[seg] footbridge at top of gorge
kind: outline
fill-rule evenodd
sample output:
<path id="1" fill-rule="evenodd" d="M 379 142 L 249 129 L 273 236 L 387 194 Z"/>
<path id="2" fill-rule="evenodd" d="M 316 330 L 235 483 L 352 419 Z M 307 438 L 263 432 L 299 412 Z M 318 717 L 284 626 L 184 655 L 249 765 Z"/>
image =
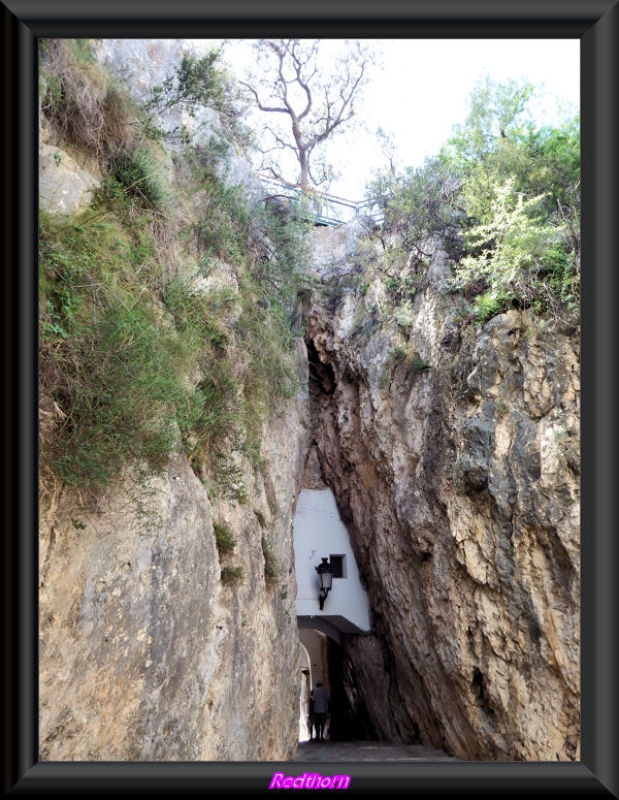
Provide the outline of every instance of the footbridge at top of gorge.
<path id="1" fill-rule="evenodd" d="M 259 177 L 262 185 L 268 197 L 278 197 L 293 200 L 305 201 L 308 218 L 317 226 L 335 226 L 347 223 L 356 218 L 366 217 L 379 226 L 383 220 L 383 216 L 376 200 L 353 201 L 294 184 L 290 184 L 282 180 L 261 173 Z"/>

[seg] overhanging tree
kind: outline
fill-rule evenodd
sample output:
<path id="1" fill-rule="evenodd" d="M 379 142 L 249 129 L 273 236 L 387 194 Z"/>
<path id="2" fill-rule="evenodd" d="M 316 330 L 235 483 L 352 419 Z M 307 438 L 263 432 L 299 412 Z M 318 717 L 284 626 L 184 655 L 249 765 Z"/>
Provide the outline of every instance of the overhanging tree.
<path id="1" fill-rule="evenodd" d="M 468 216 L 478 224 L 486 223 L 493 216 L 493 203 L 496 199 L 496 188 L 512 176 L 517 178 L 515 188 L 521 191 L 532 167 L 529 149 L 525 145 L 526 139 L 535 128 L 529 105 L 534 93 L 534 88 L 530 83 L 511 80 L 503 84 L 492 81 L 488 76 L 477 84 L 470 97 L 470 110 L 464 125 L 455 125 L 453 134 L 439 156 L 442 161 L 463 178 L 463 200 Z"/>
<path id="2" fill-rule="evenodd" d="M 334 57 L 324 52 L 334 43 L 324 43 L 320 40 L 278 39 L 262 39 L 255 44 L 260 74 L 240 83 L 247 89 L 259 111 L 280 116 L 284 124 L 265 124 L 262 152 L 267 158 L 272 152 L 291 153 L 298 163 L 299 171 L 296 183 L 303 188 L 324 184 L 330 173 L 322 151 L 317 149 L 355 116 L 355 104 L 367 79 L 368 68 L 372 60 L 369 53 L 360 42 L 341 42 L 338 55 Z M 276 177 L 285 180 L 281 160 L 262 165 Z"/>

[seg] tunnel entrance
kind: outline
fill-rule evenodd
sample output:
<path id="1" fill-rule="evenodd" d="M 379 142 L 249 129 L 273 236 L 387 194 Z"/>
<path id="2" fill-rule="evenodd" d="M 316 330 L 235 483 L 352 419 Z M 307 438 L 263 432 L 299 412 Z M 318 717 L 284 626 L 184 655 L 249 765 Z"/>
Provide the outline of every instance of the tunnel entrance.
<path id="1" fill-rule="evenodd" d="M 299 742 L 311 740 L 315 734 L 312 728 L 310 709 L 311 692 L 320 680 L 330 693 L 330 709 L 326 730 L 326 739 L 334 741 L 376 741 L 378 737 L 373 726 L 362 695 L 355 679 L 353 667 L 346 655 L 346 636 L 337 636 L 338 640 L 324 631 L 306 627 L 299 630 L 301 649 L 301 660 Z"/>

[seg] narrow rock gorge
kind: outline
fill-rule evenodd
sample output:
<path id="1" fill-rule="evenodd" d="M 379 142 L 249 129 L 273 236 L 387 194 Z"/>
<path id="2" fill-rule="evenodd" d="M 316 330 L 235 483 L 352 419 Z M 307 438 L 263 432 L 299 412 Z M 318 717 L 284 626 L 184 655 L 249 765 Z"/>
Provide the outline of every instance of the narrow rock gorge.
<path id="1" fill-rule="evenodd" d="M 292 525 L 297 497 L 310 470 L 316 487 L 331 488 L 348 532 L 370 604 L 371 633 L 343 635 L 336 665 L 343 689 L 341 734 L 432 745 L 462 760 L 567 761 L 580 758 L 580 564 L 579 327 L 576 315 L 546 320 L 529 310 L 510 309 L 477 326 L 462 318 L 460 297 L 450 287 L 453 261 L 439 235 L 431 239 L 409 303 L 393 302 L 384 285 L 388 254 L 375 222 L 362 217 L 340 226 L 311 228 L 306 287 L 294 301 L 296 391 L 269 403 L 252 450 L 227 452 L 225 490 L 215 490 L 210 470 L 179 447 L 136 493 L 130 475 L 93 496 L 48 474 L 46 458 L 69 423 L 55 377 L 62 343 L 47 346 L 40 357 L 47 367 L 40 394 L 40 445 L 41 449 L 39 631 L 40 751 L 42 761 L 270 761 L 291 759 L 299 741 L 299 638 Z M 41 114 L 41 204 L 47 213 L 70 218 L 86 209 L 103 177 L 76 148 L 70 148 Z M 225 288 L 225 320 L 212 336 L 220 360 L 240 314 L 239 285 L 231 262 L 220 257 L 191 296 Z M 195 269 L 199 259 L 183 239 L 179 222 L 177 241 L 165 243 L 169 261 L 181 255 Z M 230 180 L 254 194 L 259 183 L 239 158 Z M 187 377 L 202 386 L 213 368 L 200 362 L 201 375 Z M 163 62 L 155 41 L 140 56 Z M 172 158 L 166 164 L 171 174 L 183 174 Z M 240 373 L 246 354 L 235 344 Z M 161 301 L 156 301 L 156 318 L 166 319 Z M 190 204 L 174 211 L 183 222 Z M 126 267 L 148 271 L 147 260 Z M 100 59 L 114 53 L 111 39 Z"/>
<path id="2" fill-rule="evenodd" d="M 579 342 L 576 330 L 567 323 L 542 327 L 527 314 L 514 311 L 496 317 L 467 341 L 453 321 L 453 301 L 443 287 L 450 271 L 445 255 L 437 250 L 413 305 L 409 324 L 403 328 L 380 314 L 385 301 L 375 269 L 358 265 L 373 261 L 367 238 L 351 242 L 349 231 L 326 229 L 316 232 L 316 262 L 320 265 L 323 287 L 308 315 L 307 335 L 312 375 L 313 434 L 324 478 L 335 493 L 368 584 L 375 627 L 372 636 L 355 638 L 344 647 L 352 696 L 360 694 L 382 739 L 432 742 L 465 759 L 578 759 L 579 723 Z"/>

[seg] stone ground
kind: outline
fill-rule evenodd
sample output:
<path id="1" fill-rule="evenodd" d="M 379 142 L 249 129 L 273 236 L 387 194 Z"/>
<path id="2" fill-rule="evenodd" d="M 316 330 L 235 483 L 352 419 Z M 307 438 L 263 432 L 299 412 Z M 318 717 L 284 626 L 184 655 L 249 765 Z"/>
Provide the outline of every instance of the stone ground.
<path id="1" fill-rule="evenodd" d="M 456 761 L 459 760 L 438 749 L 421 745 L 394 744 L 384 742 L 362 741 L 341 742 L 327 740 L 323 741 L 308 741 L 300 742 L 297 753 L 290 761 L 295 762 L 357 762 L 376 761 L 380 762 L 391 761 Z"/>

